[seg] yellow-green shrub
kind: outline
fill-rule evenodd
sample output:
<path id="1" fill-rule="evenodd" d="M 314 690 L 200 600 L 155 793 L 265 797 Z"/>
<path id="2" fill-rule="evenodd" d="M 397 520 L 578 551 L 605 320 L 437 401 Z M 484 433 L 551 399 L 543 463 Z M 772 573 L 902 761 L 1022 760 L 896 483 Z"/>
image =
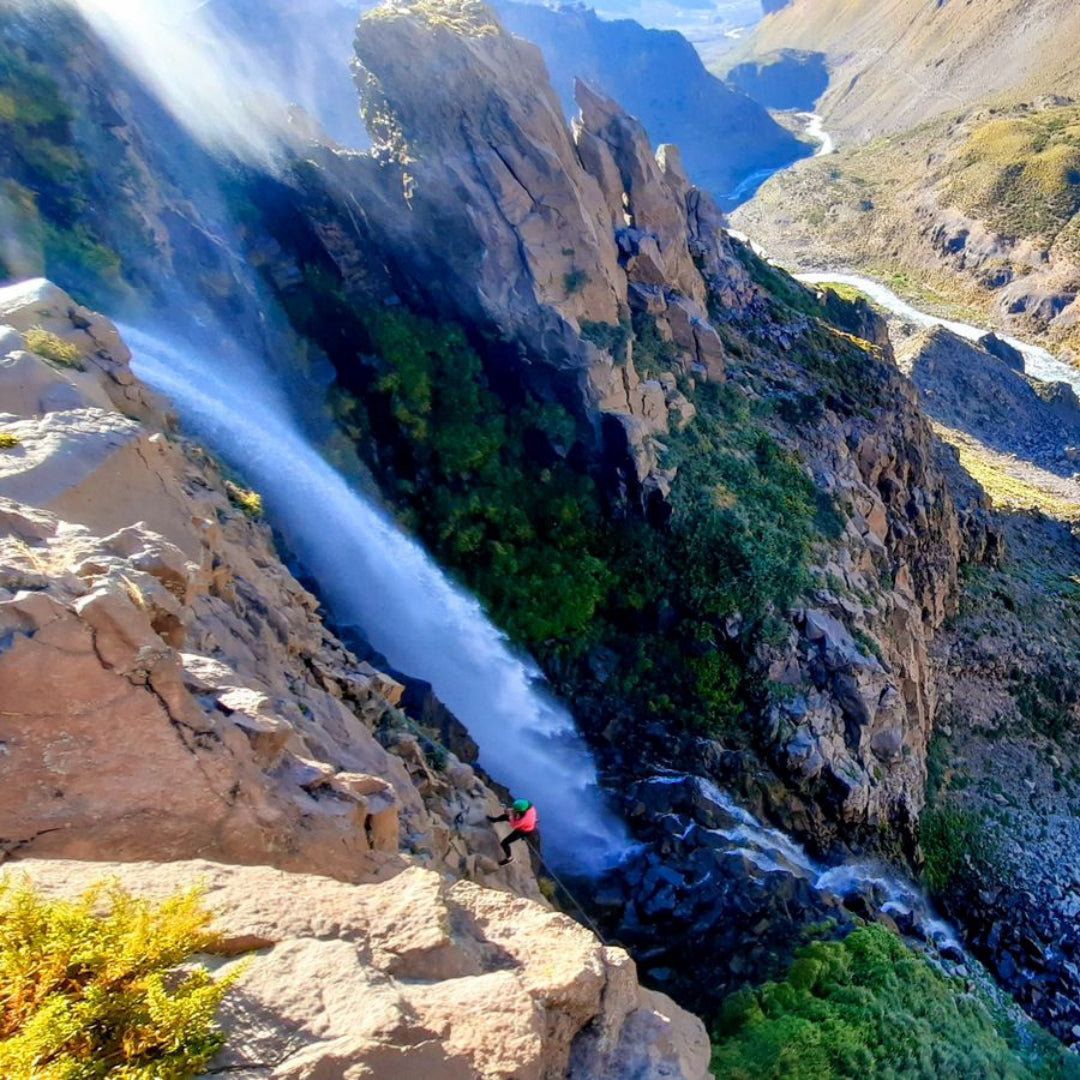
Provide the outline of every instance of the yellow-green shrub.
<path id="1" fill-rule="evenodd" d="M 226 482 L 227 493 L 231 501 L 249 518 L 255 520 L 262 518 L 264 513 L 264 505 L 262 497 L 259 493 L 253 490 L 243 488 L 230 482 Z"/>
<path id="2" fill-rule="evenodd" d="M 181 967 L 192 955 L 215 947 L 197 889 L 176 895 L 158 904 L 132 897 L 116 884 L 99 884 L 75 900 L 48 899 L 24 885 L 0 885 L 0 1075 L 7 1080 L 91 1080 L 100 1076 L 128 1080 L 186 1080 L 202 1071 L 224 1041 L 214 1022 L 215 1013 L 232 980 L 227 977 L 215 981 L 203 967 Z"/>
<path id="3" fill-rule="evenodd" d="M 30 351 L 46 359 L 62 365 L 81 369 L 81 355 L 78 347 L 55 334 L 37 325 L 25 333 L 24 338 Z"/>
<path id="4" fill-rule="evenodd" d="M 10 433 L 0 433 L 0 449 L 12 449 L 17 447 L 21 444 L 18 436 Z"/>

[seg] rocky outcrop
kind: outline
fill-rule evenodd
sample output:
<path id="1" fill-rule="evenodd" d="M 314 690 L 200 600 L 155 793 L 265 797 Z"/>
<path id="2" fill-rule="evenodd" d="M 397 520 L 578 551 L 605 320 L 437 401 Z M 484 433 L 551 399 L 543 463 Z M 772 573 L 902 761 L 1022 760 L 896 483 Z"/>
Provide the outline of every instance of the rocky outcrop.
<path id="1" fill-rule="evenodd" d="M 873 845 L 898 838 L 910 855 L 914 849 L 914 827 L 923 803 L 926 755 L 936 710 L 935 678 L 928 651 L 933 636 L 956 606 L 958 569 L 963 562 L 988 557 L 995 543 L 982 493 L 956 469 L 953 453 L 937 442 L 916 406 L 914 389 L 881 367 L 889 386 L 872 415 L 842 417 L 826 406 L 812 433 L 804 430 L 800 448 L 847 518 L 840 537 L 817 567 L 818 578 L 795 617 L 787 643 L 763 648 L 760 659 L 769 682 L 782 687 L 769 709 L 768 731 L 781 773 L 795 790 L 804 792 L 840 826 L 839 835 Z M 823 820 L 811 827 L 818 843 L 829 843 L 834 826 Z M 795 828 L 804 809 L 791 804 L 782 813 Z"/>
<path id="2" fill-rule="evenodd" d="M 723 379 L 724 352 L 704 302 L 710 287 L 734 307 L 757 295 L 721 227 L 722 218 L 709 196 L 690 184 L 674 147 L 655 155 L 643 128 L 614 103 L 581 85 L 582 119 L 569 131 L 537 49 L 506 34 L 489 12 L 472 32 L 428 16 L 424 5 L 400 0 L 364 17 L 357 32 L 358 84 L 375 150 L 369 157 L 315 150 L 321 173 L 305 178 L 301 197 L 317 222 L 318 239 L 342 274 L 346 289 L 366 289 L 359 267 L 381 262 L 406 296 L 514 343 L 499 379 L 520 379 L 540 399 L 558 399 L 575 414 L 594 460 L 609 462 L 623 478 L 608 481 L 633 503 L 670 483 L 658 466 L 656 439 L 687 422 L 685 397 L 640 380 L 625 342 L 631 313 L 645 311 L 699 379 Z"/>
<path id="3" fill-rule="evenodd" d="M 360 1076 L 500 1080 L 654 1080 L 708 1080 L 709 1042 L 703 1025 L 668 998 L 638 986 L 633 963 L 623 950 L 604 947 L 581 926 L 526 899 L 512 898 L 383 856 L 377 860 L 370 882 L 356 885 L 257 867 L 241 868 L 200 861 L 165 865 L 26 861 L 6 866 L 3 881 L 27 877 L 45 895 L 75 896 L 106 874 L 137 895 L 159 899 L 200 882 L 221 940 L 211 966 L 225 973 L 242 964 L 239 980 L 218 1014 L 228 1039 L 208 1074 L 293 1080 Z"/>
<path id="4" fill-rule="evenodd" d="M 394 237 L 388 247 L 403 258 L 420 259 L 419 244 L 428 247 L 432 286 L 449 290 L 455 307 L 479 322 L 496 318 L 504 330 L 526 339 L 527 321 L 545 308 L 573 323 L 586 319 L 615 324 L 625 311 L 625 280 L 620 270 L 608 212 L 595 181 L 579 162 L 538 50 L 489 23 L 492 33 L 461 33 L 401 3 L 394 16 L 362 19 L 355 43 L 363 113 L 387 190 L 395 189 L 409 212 L 408 237 Z M 379 225 L 389 231 L 402 226 L 380 215 Z"/>
<path id="5" fill-rule="evenodd" d="M 966 432 L 998 451 L 1017 455 L 1072 476 L 1080 442 L 1080 402 L 1069 383 L 1047 383 L 1024 375 L 1022 356 L 998 338 L 976 343 L 961 338 L 940 326 L 907 341 L 898 359 L 919 389 L 924 410 L 938 423 Z"/>
<path id="6" fill-rule="evenodd" d="M 45 281 L 0 290 L 2 338 L 0 425 L 13 444 L 0 452 L 0 681 L 2 687 L 0 833 L 4 855 L 176 859 L 207 856 L 230 862 L 270 864 L 354 881 L 366 873 L 370 852 L 408 849 L 458 874 L 493 876 L 499 849 L 485 818 L 499 803 L 471 768 L 450 755 L 441 769 L 432 768 L 400 705 L 404 687 L 350 655 L 320 622 L 317 601 L 280 565 L 267 527 L 251 521 L 207 455 L 163 431 L 161 407 L 134 378 L 116 329 Z M 20 332 L 33 326 L 56 335 L 43 349 L 74 348 L 75 356 L 63 364 L 28 351 Z M 519 891 L 536 893 L 529 870 L 516 867 L 495 877 Z M 113 402 L 146 419 L 144 424 L 117 412 Z"/>
<path id="7" fill-rule="evenodd" d="M 725 80 L 751 98 L 769 108 L 811 110 L 829 85 L 829 74 L 824 53 L 795 49 L 782 49 L 736 65 L 726 72 Z"/>
<path id="8" fill-rule="evenodd" d="M 499 0 L 495 6 L 507 29 L 541 47 L 555 88 L 569 117 L 577 111 L 574 83 L 580 79 L 617 101 L 642 123 L 659 142 L 678 144 L 697 183 L 719 200 L 734 188 L 743 177 L 756 170 L 784 165 L 809 152 L 806 147 L 776 123 L 748 90 L 736 91 L 708 71 L 690 40 L 675 31 L 646 28 L 633 20 L 601 18 L 587 7 L 553 7 Z"/>

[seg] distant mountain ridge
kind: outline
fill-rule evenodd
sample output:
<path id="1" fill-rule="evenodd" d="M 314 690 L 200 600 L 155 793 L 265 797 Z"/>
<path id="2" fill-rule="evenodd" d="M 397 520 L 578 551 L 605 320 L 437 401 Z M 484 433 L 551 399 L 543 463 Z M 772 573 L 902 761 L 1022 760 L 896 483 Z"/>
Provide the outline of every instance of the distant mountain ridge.
<path id="1" fill-rule="evenodd" d="M 1053 0 L 980 0 L 978 4 L 922 0 L 794 0 L 759 24 L 754 37 L 754 57 L 786 48 L 824 51 L 833 79 L 819 107 L 832 131 L 852 141 L 905 130 L 938 115 L 1002 97 L 1008 104 L 1045 94 L 1073 94 L 1080 90 L 1080 6 Z"/>
<path id="2" fill-rule="evenodd" d="M 605 21 L 583 5 L 546 6 L 497 0 L 495 6 L 507 29 L 541 47 L 555 87 L 569 117 L 578 111 L 573 99 L 575 76 L 615 99 L 642 122 L 656 141 L 678 144 L 689 171 L 699 185 L 721 198 L 751 171 L 783 165 L 810 152 L 808 148 L 776 123 L 762 106 L 709 73 L 691 43 L 678 32 L 651 30 L 631 20 Z"/>

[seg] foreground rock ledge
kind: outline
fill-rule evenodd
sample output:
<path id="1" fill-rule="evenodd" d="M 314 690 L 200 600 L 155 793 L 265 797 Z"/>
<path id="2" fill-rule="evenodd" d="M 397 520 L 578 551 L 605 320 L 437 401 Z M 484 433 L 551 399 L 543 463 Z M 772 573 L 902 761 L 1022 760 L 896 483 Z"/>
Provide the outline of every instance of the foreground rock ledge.
<path id="1" fill-rule="evenodd" d="M 247 967 L 219 1017 L 229 1039 L 207 1075 L 225 1074 L 237 1080 L 354 1080 L 391 1077 L 395 1080 L 708 1080 L 709 1043 L 703 1024 L 665 996 L 639 987 L 633 962 L 622 949 L 606 948 L 579 924 L 536 903 L 461 881 L 455 883 L 393 855 L 380 856 L 382 881 L 360 885 L 259 867 L 227 866 L 204 861 L 123 864 L 41 860 L 12 861 L 0 868 L 4 884 L 27 877 L 48 896 L 75 896 L 103 877 L 113 877 L 134 894 L 158 898 L 200 882 L 224 943 L 221 957 L 205 958 L 211 967 L 226 971 L 246 956 Z"/>

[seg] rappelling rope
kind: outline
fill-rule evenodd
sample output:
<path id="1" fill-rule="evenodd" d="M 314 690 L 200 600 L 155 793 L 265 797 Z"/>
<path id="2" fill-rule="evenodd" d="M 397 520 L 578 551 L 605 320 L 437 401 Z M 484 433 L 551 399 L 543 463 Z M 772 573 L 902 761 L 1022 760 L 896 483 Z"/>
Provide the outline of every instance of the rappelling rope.
<path id="1" fill-rule="evenodd" d="M 569 888 L 562 881 L 555 872 L 547 863 L 537 849 L 531 848 L 532 853 L 548 876 L 554 881 L 556 885 L 571 902 L 580 914 L 584 921 L 605 946 L 609 947 L 610 943 L 605 937 L 596 924 L 590 917 Z"/>

